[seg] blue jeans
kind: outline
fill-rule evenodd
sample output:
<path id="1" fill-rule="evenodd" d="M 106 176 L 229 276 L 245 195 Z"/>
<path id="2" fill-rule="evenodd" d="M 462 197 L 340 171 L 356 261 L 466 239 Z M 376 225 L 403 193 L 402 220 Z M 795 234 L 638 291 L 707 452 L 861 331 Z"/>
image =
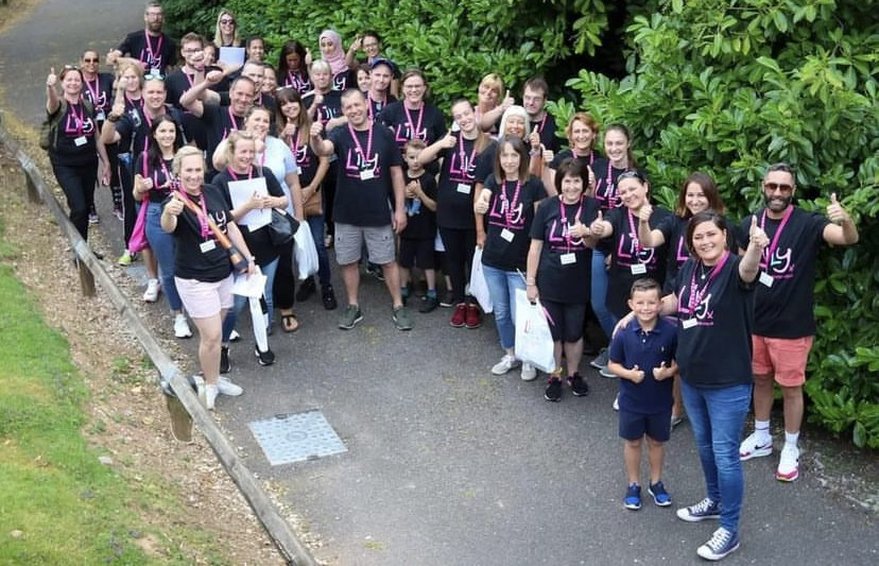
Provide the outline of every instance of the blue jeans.
<path id="1" fill-rule="evenodd" d="M 175 274 L 175 265 L 176 243 L 173 234 L 166 233 L 161 227 L 160 220 L 162 209 L 162 204 L 148 201 L 148 205 L 145 230 L 148 243 L 157 260 L 161 282 L 161 287 L 168 301 L 170 309 L 174 311 L 181 311 L 183 307 L 176 286 L 174 278 Z"/>
<path id="2" fill-rule="evenodd" d="M 521 275 L 515 271 L 506 271 L 488 266 L 483 264 L 483 270 L 492 303 L 493 313 L 502 348 L 507 349 L 513 348 L 515 343 L 515 289 L 525 289 L 526 285 Z"/>
<path id="3" fill-rule="evenodd" d="M 325 222 L 325 215 L 307 216 L 307 222 L 313 237 L 318 257 L 319 265 L 318 275 L 320 283 L 322 289 L 331 285 L 331 276 L 329 260 L 324 238 Z"/>
<path id="4" fill-rule="evenodd" d="M 593 311 L 597 318 L 602 329 L 605 333 L 609 340 L 612 334 L 617 321 L 616 317 L 607 309 L 606 302 L 608 283 L 608 273 L 606 269 L 605 262 L 606 255 L 598 249 L 594 249 L 592 256 L 591 287 L 591 304 Z"/>
<path id="5" fill-rule="evenodd" d="M 681 388 L 685 409 L 693 431 L 705 479 L 708 498 L 720 504 L 720 524 L 730 532 L 737 534 L 744 491 L 744 476 L 739 454 L 739 448 L 745 419 L 750 406 L 751 385 L 747 384 L 716 389 L 691 386 L 682 378 Z"/>
<path id="6" fill-rule="evenodd" d="M 223 322 L 222 335 L 222 342 L 227 344 L 232 331 L 235 327 L 238 315 L 243 307 L 248 303 L 249 298 L 239 295 L 234 295 L 234 303 L 233 307 L 226 315 Z M 259 268 L 266 277 L 265 290 L 265 298 L 267 307 L 269 323 L 273 321 L 273 287 L 275 275 L 279 261 L 277 258 L 268 264 Z M 254 325 L 260 323 L 260 321 L 252 321 Z"/>

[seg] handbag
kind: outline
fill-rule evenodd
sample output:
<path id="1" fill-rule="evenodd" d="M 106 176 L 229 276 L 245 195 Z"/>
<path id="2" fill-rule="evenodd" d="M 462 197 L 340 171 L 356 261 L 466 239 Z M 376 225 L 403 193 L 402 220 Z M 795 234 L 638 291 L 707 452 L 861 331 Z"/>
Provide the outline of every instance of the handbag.
<path id="1" fill-rule="evenodd" d="M 299 227 L 299 221 L 283 209 L 273 208 L 271 212 L 271 222 L 268 227 L 271 241 L 275 247 L 281 247 L 292 241 Z"/>
<path id="2" fill-rule="evenodd" d="M 323 214 L 322 199 L 322 195 L 319 188 L 315 190 L 303 204 L 303 214 L 305 218 L 322 215 Z"/>
<path id="3" fill-rule="evenodd" d="M 149 202 L 146 198 L 140 205 L 136 221 L 129 239 L 127 248 L 130 253 L 138 253 L 149 247 L 149 243 L 146 234 L 146 224 L 147 210 L 149 206 Z"/>

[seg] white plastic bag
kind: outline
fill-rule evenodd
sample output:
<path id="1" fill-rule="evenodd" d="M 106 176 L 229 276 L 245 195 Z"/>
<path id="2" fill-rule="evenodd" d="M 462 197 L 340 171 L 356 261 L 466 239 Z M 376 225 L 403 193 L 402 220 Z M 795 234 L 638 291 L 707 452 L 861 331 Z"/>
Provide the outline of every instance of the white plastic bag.
<path id="1" fill-rule="evenodd" d="M 296 231 L 294 238 L 294 246 L 293 251 L 297 269 L 298 280 L 304 280 L 318 272 L 319 267 L 316 247 L 310 230 L 306 224 Z"/>
<path id="2" fill-rule="evenodd" d="M 539 299 L 534 305 L 529 301 L 525 290 L 515 289 L 516 308 L 515 313 L 515 354 L 517 358 L 549 373 L 555 370 L 554 348 L 553 341 L 546 315 Z"/>
<path id="3" fill-rule="evenodd" d="M 484 313 L 492 313 L 493 308 L 488 288 L 483 271 L 482 258 L 482 248 L 477 246 L 473 255 L 471 271 L 470 275 L 469 292 L 478 302 Z"/>

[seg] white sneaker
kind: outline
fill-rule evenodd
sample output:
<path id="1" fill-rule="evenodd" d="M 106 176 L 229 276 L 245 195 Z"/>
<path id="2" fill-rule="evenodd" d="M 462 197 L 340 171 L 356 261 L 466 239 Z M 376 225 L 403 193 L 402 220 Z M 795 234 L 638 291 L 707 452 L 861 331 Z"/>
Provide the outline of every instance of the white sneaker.
<path id="1" fill-rule="evenodd" d="M 771 435 L 766 434 L 762 434 L 755 431 L 744 440 L 740 446 L 740 461 L 746 461 L 758 457 L 762 457 L 769 456 L 772 452 L 773 448 Z"/>
<path id="2" fill-rule="evenodd" d="M 524 381 L 533 381 L 537 376 L 537 372 L 535 367 L 528 363 L 522 363 L 521 370 L 521 379 Z"/>
<path id="3" fill-rule="evenodd" d="M 158 279 L 149 279 L 148 282 L 147 287 L 143 295 L 143 302 L 153 303 L 157 301 L 160 290 L 160 284 Z"/>
<path id="4" fill-rule="evenodd" d="M 204 387 L 204 401 L 205 407 L 209 410 L 215 410 L 215 403 L 216 399 L 219 394 L 219 389 L 217 384 L 206 384 Z"/>
<path id="5" fill-rule="evenodd" d="M 227 376 L 220 376 L 217 385 L 219 393 L 220 394 L 228 396 L 239 396 L 243 393 L 243 389 L 239 386 L 231 381 Z"/>
<path id="6" fill-rule="evenodd" d="M 520 365 L 520 362 L 514 356 L 507 354 L 502 357 L 500 361 L 491 368 L 491 373 L 495 375 L 503 375 L 507 373 L 512 369 Z"/>
<path id="7" fill-rule="evenodd" d="M 796 480 L 799 474 L 798 469 L 799 449 L 795 446 L 791 446 L 785 445 L 781 452 L 780 461 L 776 473 L 776 478 L 780 481 L 791 482 Z"/>
<path id="8" fill-rule="evenodd" d="M 229 341 L 232 342 L 236 342 L 240 340 L 241 339 L 240 335 L 237 331 L 237 330 L 233 329 L 230 334 Z"/>
<path id="9" fill-rule="evenodd" d="M 179 312 L 175 317 L 174 328 L 174 333 L 176 338 L 188 338 L 192 337 L 192 332 L 189 325 L 185 315 Z"/>

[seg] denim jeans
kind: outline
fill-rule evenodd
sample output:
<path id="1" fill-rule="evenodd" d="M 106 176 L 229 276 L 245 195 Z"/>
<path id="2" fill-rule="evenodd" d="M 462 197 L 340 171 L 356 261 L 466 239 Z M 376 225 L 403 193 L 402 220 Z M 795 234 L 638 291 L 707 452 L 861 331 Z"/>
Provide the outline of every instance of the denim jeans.
<path id="1" fill-rule="evenodd" d="M 606 269 L 605 262 L 606 255 L 598 249 L 594 249 L 592 256 L 591 287 L 591 304 L 593 311 L 597 318 L 602 329 L 605 333 L 608 339 L 610 339 L 617 321 L 616 317 L 610 312 L 606 305 L 606 301 L 608 285 L 608 273 Z"/>
<path id="2" fill-rule="evenodd" d="M 525 289 L 526 285 L 521 275 L 515 271 L 506 271 L 488 266 L 483 264 L 483 270 L 492 303 L 493 313 L 502 348 L 509 349 L 514 348 L 515 338 L 515 289 Z"/>
<path id="3" fill-rule="evenodd" d="M 318 257 L 319 267 L 318 275 L 321 287 L 324 288 L 331 285 L 331 276 L 329 260 L 324 238 L 325 222 L 325 215 L 307 216 L 307 222 L 313 237 Z"/>
<path id="4" fill-rule="evenodd" d="M 174 311 L 182 310 L 182 303 L 174 280 L 175 268 L 176 243 L 173 234 L 166 233 L 161 227 L 160 220 L 162 209 L 162 204 L 148 201 L 148 205 L 145 230 L 148 243 L 156 258 L 158 264 L 162 290 L 167 298 L 170 309 Z"/>
<path id="5" fill-rule="evenodd" d="M 720 524 L 730 532 L 737 533 L 744 491 L 744 476 L 739 454 L 739 448 L 745 419 L 750 406 L 751 384 L 746 384 L 720 388 L 693 387 L 681 379 L 681 388 L 685 409 L 693 431 L 705 479 L 708 498 L 719 503 L 721 508 Z"/>
<path id="6" fill-rule="evenodd" d="M 222 343 L 228 343 L 229 337 L 237 322 L 237 317 L 241 310 L 248 302 L 249 298 L 238 295 L 234 295 L 234 307 L 227 313 L 223 322 L 222 335 Z M 266 277 L 265 290 L 265 298 L 267 306 L 269 323 L 273 320 L 273 296 L 272 292 L 275 275 L 278 264 L 278 258 L 264 266 L 259 267 Z M 261 321 L 253 321 L 254 325 Z"/>

